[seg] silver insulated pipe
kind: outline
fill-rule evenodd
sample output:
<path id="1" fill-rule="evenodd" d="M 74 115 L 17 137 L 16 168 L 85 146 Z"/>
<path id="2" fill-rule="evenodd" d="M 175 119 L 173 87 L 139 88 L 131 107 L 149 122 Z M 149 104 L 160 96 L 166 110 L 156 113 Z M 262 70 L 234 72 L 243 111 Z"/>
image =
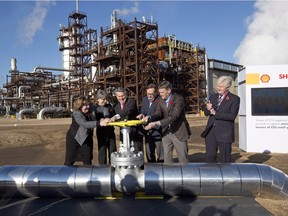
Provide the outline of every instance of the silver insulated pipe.
<path id="1" fill-rule="evenodd" d="M 250 164 L 246 163 L 240 164 L 235 163 L 227 164 L 220 164 L 190 163 L 191 164 L 180 165 L 176 164 L 172 165 L 148 164 L 145 167 L 145 194 L 150 195 L 162 194 L 172 196 L 259 196 L 278 199 L 288 199 L 288 176 L 280 170 L 264 164 Z"/>
<path id="2" fill-rule="evenodd" d="M 195 163 L 166 165 L 156 163 L 152 164 L 145 164 L 144 170 L 137 168 L 113 168 L 108 165 L 88 166 L 4 166 L 0 167 L 0 197 L 15 197 L 19 196 L 34 197 L 82 197 L 111 196 L 112 192 L 123 192 L 133 193 L 137 191 L 144 191 L 146 195 L 188 196 L 258 196 L 279 199 L 288 199 L 288 176 L 278 169 L 262 164 L 215 164 Z"/>
<path id="3" fill-rule="evenodd" d="M 111 169 L 109 165 L 103 165 L 99 166 L 80 167 L 74 166 L 4 166 L 0 167 L 0 197 L 74 197 L 84 197 L 107 196 L 111 196 Z"/>

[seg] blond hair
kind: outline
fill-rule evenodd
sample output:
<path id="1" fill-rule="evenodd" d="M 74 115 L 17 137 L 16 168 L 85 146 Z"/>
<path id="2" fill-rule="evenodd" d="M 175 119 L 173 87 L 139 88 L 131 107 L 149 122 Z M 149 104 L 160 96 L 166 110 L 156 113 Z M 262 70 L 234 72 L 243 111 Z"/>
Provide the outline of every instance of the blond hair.
<path id="1" fill-rule="evenodd" d="M 76 111 L 80 110 L 81 108 L 81 107 L 85 105 L 87 101 L 87 98 L 84 96 L 80 96 L 74 100 L 73 105 L 73 110 Z"/>

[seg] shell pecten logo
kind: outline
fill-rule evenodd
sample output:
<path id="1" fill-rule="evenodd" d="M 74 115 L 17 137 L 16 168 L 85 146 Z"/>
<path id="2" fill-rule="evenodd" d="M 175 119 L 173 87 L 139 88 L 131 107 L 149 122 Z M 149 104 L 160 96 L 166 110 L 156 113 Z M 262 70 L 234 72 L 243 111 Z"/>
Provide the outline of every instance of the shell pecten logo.
<path id="1" fill-rule="evenodd" d="M 262 82 L 263 83 L 268 83 L 270 79 L 270 76 L 266 74 L 265 74 L 261 76 L 260 79 Z"/>

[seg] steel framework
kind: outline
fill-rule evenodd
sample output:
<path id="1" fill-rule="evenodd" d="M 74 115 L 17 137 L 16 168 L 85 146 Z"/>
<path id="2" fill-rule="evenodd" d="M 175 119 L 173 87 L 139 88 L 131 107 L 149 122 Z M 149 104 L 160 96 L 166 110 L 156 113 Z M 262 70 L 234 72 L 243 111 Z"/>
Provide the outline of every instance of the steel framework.
<path id="1" fill-rule="evenodd" d="M 1 97 L 14 101 L 19 111 L 24 101 L 26 107 L 32 106 L 43 107 L 51 106 L 64 107 L 69 111 L 72 106 L 72 100 L 75 95 L 84 95 L 94 99 L 97 89 L 106 89 L 111 96 L 115 87 L 121 86 L 126 89 L 129 97 L 134 98 L 139 106 L 145 93 L 145 86 L 151 83 L 158 84 L 163 80 L 169 80 L 173 85 L 174 91 L 183 95 L 185 99 L 187 113 L 200 113 L 201 100 L 206 97 L 205 50 L 197 46 L 176 39 L 175 34 L 167 37 L 158 38 L 158 23 L 151 20 L 138 21 L 135 17 L 130 23 L 117 19 L 115 10 L 111 17 L 111 26 L 100 28 L 99 42 L 97 39 L 97 31 L 87 27 L 87 14 L 77 11 L 68 15 L 68 27 L 61 26 L 58 38 L 59 48 L 62 54 L 63 69 L 43 67 L 38 67 L 32 72 L 19 72 L 16 67 L 11 68 L 10 74 L 7 78 L 7 84 L 3 87 L 7 88 L 7 94 Z M 23 85 L 30 86 L 30 88 L 24 89 L 19 99 L 16 91 Z M 63 71 L 62 75 L 55 75 L 54 71 Z"/>

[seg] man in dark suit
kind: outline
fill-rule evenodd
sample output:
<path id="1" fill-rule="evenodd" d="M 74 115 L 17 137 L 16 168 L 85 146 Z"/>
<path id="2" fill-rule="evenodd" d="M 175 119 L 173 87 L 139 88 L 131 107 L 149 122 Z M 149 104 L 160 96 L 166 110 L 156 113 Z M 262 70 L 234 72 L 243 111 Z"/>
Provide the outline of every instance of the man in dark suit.
<path id="1" fill-rule="evenodd" d="M 173 151 L 175 147 L 177 153 L 178 159 L 180 163 L 189 163 L 188 154 L 188 147 L 187 142 L 191 133 L 190 127 L 185 115 L 185 105 L 184 98 L 176 93 L 172 93 L 172 87 L 171 83 L 167 81 L 163 81 L 159 86 L 159 93 L 161 97 L 154 113 L 150 116 L 147 116 L 144 118 L 147 122 L 149 119 L 150 123 L 145 127 L 146 131 L 156 127 L 162 126 L 162 140 L 164 152 L 164 163 L 169 164 L 173 163 Z"/>
<path id="2" fill-rule="evenodd" d="M 162 143 L 162 129 L 163 128 L 159 127 L 158 128 L 154 128 L 145 133 L 145 143 L 146 157 L 148 162 L 164 162 L 164 155 Z M 152 115 L 154 112 L 156 108 L 159 101 L 160 96 L 157 93 L 156 85 L 154 84 L 149 84 L 146 88 L 146 96 L 143 97 L 141 107 L 141 111 L 137 118 L 140 119 L 144 118 L 145 116 Z M 156 161 L 156 156 L 155 151 L 157 151 L 157 159 Z"/>
<path id="3" fill-rule="evenodd" d="M 222 76 L 218 78 L 217 85 L 217 93 L 211 95 L 204 109 L 204 114 L 209 117 L 206 128 L 201 135 L 202 138 L 205 138 L 206 154 L 207 162 L 212 163 L 217 162 L 217 154 L 218 148 L 220 153 L 220 162 L 225 163 L 231 163 L 231 156 L 232 144 L 235 140 L 234 127 L 234 123 L 236 118 L 238 114 L 240 103 L 240 98 L 236 95 L 231 93 L 229 89 L 232 83 L 232 78 L 229 76 Z"/>
<path id="4" fill-rule="evenodd" d="M 120 119 L 123 121 L 130 120 L 135 120 L 139 112 L 135 100 L 127 97 L 126 91 L 123 87 L 119 87 L 115 89 L 115 97 L 116 95 L 117 102 L 114 106 L 114 113 L 120 115 Z M 141 151 L 143 151 L 143 136 L 140 135 L 138 131 L 139 130 L 139 126 L 132 126 L 130 132 L 129 136 L 130 138 L 130 142 L 134 142 L 134 147 L 136 152 Z M 121 131 L 120 133 L 120 140 L 123 141 Z"/>

